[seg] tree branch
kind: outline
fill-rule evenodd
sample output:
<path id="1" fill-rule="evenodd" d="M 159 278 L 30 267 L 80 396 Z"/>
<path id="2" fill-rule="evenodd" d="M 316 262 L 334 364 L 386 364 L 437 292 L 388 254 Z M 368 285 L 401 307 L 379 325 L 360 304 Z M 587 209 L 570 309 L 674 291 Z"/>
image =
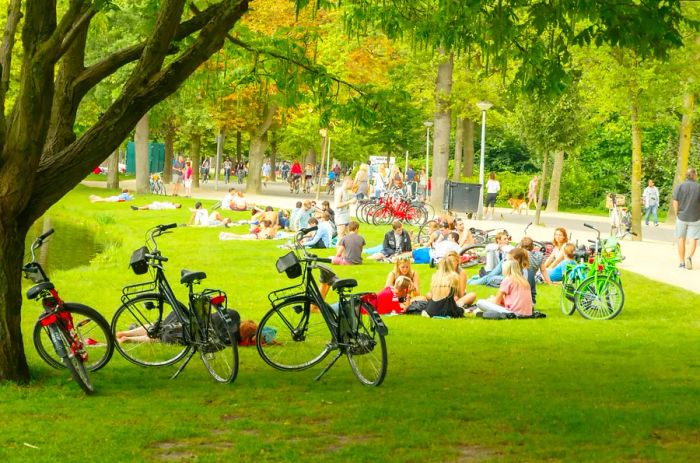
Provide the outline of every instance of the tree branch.
<path id="1" fill-rule="evenodd" d="M 84 27 L 87 27 L 92 19 L 97 13 L 97 10 L 91 7 L 89 7 L 83 14 L 75 23 L 73 27 L 67 32 L 63 39 L 58 53 L 59 57 L 63 55 L 67 50 L 73 42 L 78 34 L 80 34 Z"/>
<path id="2" fill-rule="evenodd" d="M 146 41 L 118 51 L 85 69 L 83 73 L 77 77 L 75 85 L 82 92 L 86 92 L 92 88 L 105 78 L 115 72 L 126 64 L 139 58 L 146 45 Z M 180 24 L 173 38 L 174 42 L 179 41 L 199 30 L 214 17 L 218 10 L 214 6 L 210 6 L 200 14 Z"/>
<path id="3" fill-rule="evenodd" d="M 12 51 L 14 46 L 16 33 L 19 22 L 21 18 L 21 0 L 12 0 L 8 8 L 7 20 L 0 49 L 0 67 L 1 71 L 0 76 L 0 146 L 4 146 L 5 132 L 5 100 L 9 86 L 11 71 Z"/>

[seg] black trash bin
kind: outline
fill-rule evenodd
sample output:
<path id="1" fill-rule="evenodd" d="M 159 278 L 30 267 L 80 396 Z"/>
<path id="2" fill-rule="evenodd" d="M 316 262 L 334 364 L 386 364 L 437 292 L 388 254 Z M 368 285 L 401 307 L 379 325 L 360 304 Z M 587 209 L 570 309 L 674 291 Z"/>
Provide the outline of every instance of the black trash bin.
<path id="1" fill-rule="evenodd" d="M 478 212 L 479 202 L 479 196 L 481 193 L 481 184 L 457 182 L 446 180 L 445 185 L 443 201 L 443 208 L 452 211 L 468 213 L 474 213 Z"/>

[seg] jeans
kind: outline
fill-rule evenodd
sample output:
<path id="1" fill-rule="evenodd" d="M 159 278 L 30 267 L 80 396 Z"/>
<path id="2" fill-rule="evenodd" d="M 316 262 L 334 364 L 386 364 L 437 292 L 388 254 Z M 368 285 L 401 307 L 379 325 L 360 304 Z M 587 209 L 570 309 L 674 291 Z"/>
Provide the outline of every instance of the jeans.
<path id="1" fill-rule="evenodd" d="M 646 207 L 646 214 L 645 221 L 646 225 L 649 225 L 649 220 L 651 214 L 653 217 L 654 224 L 658 224 L 658 218 L 657 213 L 658 209 L 658 205 L 651 205 Z"/>

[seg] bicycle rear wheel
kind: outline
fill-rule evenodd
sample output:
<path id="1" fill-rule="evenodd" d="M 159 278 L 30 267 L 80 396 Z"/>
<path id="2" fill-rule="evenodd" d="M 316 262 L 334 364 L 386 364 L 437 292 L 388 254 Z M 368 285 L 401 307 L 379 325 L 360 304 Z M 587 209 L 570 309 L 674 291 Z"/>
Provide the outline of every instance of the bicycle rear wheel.
<path id="1" fill-rule="evenodd" d="M 215 306 L 212 315 L 217 314 L 222 323 L 213 323 L 213 319 L 211 316 L 208 324 L 207 337 L 201 348 L 200 355 L 201 360 L 212 377 L 217 381 L 223 383 L 232 383 L 237 376 L 239 363 L 238 356 L 237 343 L 228 312 L 221 307 Z"/>
<path id="2" fill-rule="evenodd" d="M 70 373 L 73 379 L 81 388 L 87 394 L 91 394 L 94 390 L 89 374 L 83 362 L 80 352 L 76 352 L 73 348 L 74 341 L 70 333 L 67 328 L 63 326 L 59 318 L 57 322 L 48 326 L 49 335 L 53 341 L 56 352 Z"/>
<path id="3" fill-rule="evenodd" d="M 379 386 L 386 376 L 388 361 L 385 334 L 386 327 L 379 327 L 376 320 L 381 320 L 375 310 L 370 304 L 364 302 L 359 306 L 361 310 L 355 314 L 357 318 L 357 329 L 349 339 L 344 339 L 345 345 L 345 351 L 350 365 L 355 375 L 364 384 L 370 386 Z"/>
<path id="4" fill-rule="evenodd" d="M 394 215 L 392 209 L 385 205 L 375 205 L 369 212 L 368 215 L 371 216 L 373 225 L 388 225 L 394 219 Z"/>
<path id="5" fill-rule="evenodd" d="M 256 335 L 256 343 L 259 354 L 264 361 L 274 368 L 286 371 L 295 371 L 307 369 L 321 362 L 330 352 L 331 335 L 322 314 L 312 309 L 313 301 L 307 297 L 300 297 L 287 299 L 266 313 L 260 323 Z"/>
<path id="6" fill-rule="evenodd" d="M 592 275 L 583 280 L 576 291 L 576 308 L 583 317 L 587 319 L 600 320 L 611 319 L 617 316 L 621 311 L 624 304 L 624 292 L 620 282 L 611 276 L 606 276 Z"/>
<path id="7" fill-rule="evenodd" d="M 486 245 L 482 244 L 476 244 L 465 247 L 461 252 L 461 264 L 460 264 L 462 268 L 467 268 L 479 265 L 485 265 L 486 261 Z"/>
<path id="8" fill-rule="evenodd" d="M 114 342 L 109 325 L 102 315 L 90 307 L 75 303 L 65 303 L 62 311 L 69 312 L 72 318 L 74 330 L 88 356 L 85 366 L 89 371 L 97 371 L 109 362 L 114 350 Z M 47 364 L 57 369 L 64 368 L 63 360 L 57 356 L 47 327 L 43 326 L 38 319 L 33 328 L 33 339 L 34 345 L 39 355 Z"/>
<path id="9" fill-rule="evenodd" d="M 423 206 L 419 205 L 412 205 L 407 208 L 406 213 L 406 219 L 409 225 L 422 226 L 427 220 L 427 211 Z"/>
<path id="10" fill-rule="evenodd" d="M 190 345 L 185 345 L 183 328 L 177 323 L 166 323 L 165 318 L 172 313 L 173 309 L 167 300 L 157 293 L 147 293 L 138 296 L 120 307 L 116 312 L 112 320 L 111 329 L 116 341 L 115 346 L 118 352 L 127 360 L 137 365 L 144 366 L 166 366 L 175 363 L 184 357 L 190 349 Z M 186 312 L 186 308 L 180 303 L 181 312 Z M 170 319 L 177 319 L 173 313 Z"/>

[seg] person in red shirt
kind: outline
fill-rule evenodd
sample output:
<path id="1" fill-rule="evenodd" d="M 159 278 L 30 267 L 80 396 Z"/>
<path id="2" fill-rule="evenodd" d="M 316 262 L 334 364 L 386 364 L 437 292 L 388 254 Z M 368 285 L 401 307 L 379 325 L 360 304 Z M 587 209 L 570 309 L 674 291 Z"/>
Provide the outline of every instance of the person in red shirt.
<path id="1" fill-rule="evenodd" d="M 377 294 L 376 303 L 376 307 L 378 314 L 402 313 L 410 303 L 410 293 L 413 287 L 412 280 L 405 276 L 398 276 L 395 281 L 393 286 L 388 286 Z"/>

